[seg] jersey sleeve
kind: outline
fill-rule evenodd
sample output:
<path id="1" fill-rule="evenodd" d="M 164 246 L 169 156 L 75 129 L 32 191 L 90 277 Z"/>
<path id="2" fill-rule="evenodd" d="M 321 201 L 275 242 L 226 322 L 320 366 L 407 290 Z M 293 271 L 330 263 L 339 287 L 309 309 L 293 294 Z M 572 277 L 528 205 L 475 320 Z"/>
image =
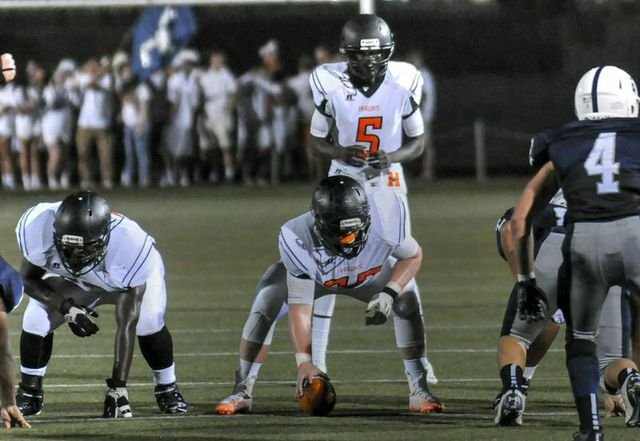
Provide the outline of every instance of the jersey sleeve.
<path id="1" fill-rule="evenodd" d="M 288 273 L 295 277 L 302 278 L 309 278 L 313 280 L 315 264 L 312 256 L 303 243 L 291 229 L 285 224 L 281 229 L 279 234 L 278 241 L 280 257 Z"/>
<path id="2" fill-rule="evenodd" d="M 41 203 L 27 210 L 20 218 L 16 227 L 16 235 L 19 247 L 24 258 L 34 265 L 41 267 L 45 265 L 46 261 L 45 252 L 53 246 L 53 224 L 56 210 L 60 203 Z"/>
<path id="3" fill-rule="evenodd" d="M 109 241 L 109 250 L 105 259 L 107 270 L 113 280 L 124 287 L 131 288 L 144 284 L 154 270 L 152 256 L 155 249 L 155 239 L 148 234 L 135 222 L 121 215 L 112 214 L 112 221 L 115 225 L 112 229 Z"/>
<path id="4" fill-rule="evenodd" d="M 314 69 L 309 78 L 309 82 L 313 97 L 314 104 L 317 110 L 323 115 L 331 118 L 333 115 L 329 100 L 329 89 L 331 81 L 331 75 L 325 68 L 323 64 Z"/>
<path id="5" fill-rule="evenodd" d="M 22 278 L 20 274 L 0 256 L 0 284 L 1 290 L 0 295 L 5 307 L 6 312 L 8 313 L 15 309 L 20 303 L 23 297 L 24 291 Z"/>
<path id="6" fill-rule="evenodd" d="M 529 162 L 535 169 L 539 169 L 550 160 L 548 149 L 551 139 L 551 131 L 544 131 L 537 134 L 532 138 L 529 153 Z"/>
<path id="7" fill-rule="evenodd" d="M 376 229 L 381 231 L 382 239 L 392 247 L 399 247 L 407 238 L 411 236 L 406 204 L 396 192 L 388 189 L 380 189 L 372 194 L 369 199 L 371 207 L 372 221 L 378 224 Z"/>

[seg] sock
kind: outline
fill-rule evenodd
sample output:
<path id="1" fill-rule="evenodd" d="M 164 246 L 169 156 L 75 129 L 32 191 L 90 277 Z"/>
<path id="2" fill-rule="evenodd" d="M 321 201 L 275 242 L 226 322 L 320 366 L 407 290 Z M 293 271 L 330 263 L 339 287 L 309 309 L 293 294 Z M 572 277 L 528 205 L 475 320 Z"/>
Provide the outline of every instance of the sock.
<path id="1" fill-rule="evenodd" d="M 638 371 L 632 368 L 628 367 L 629 368 L 622 369 L 619 373 L 617 378 L 620 386 L 621 387 L 629 376 L 635 373 L 638 373 Z"/>
<path id="2" fill-rule="evenodd" d="M 522 386 L 524 383 L 523 370 L 521 366 L 514 364 L 509 364 L 504 366 L 500 370 L 500 378 L 502 382 L 503 391 L 511 389 L 517 389 L 522 390 Z"/>
<path id="3" fill-rule="evenodd" d="M 156 385 L 166 385 L 171 384 L 176 382 L 175 369 L 175 364 L 171 364 L 171 366 L 163 369 L 155 370 L 154 368 L 153 373 L 154 381 Z"/>
<path id="4" fill-rule="evenodd" d="M 425 371 L 424 367 L 422 363 L 421 359 L 411 359 L 407 360 L 403 360 L 403 361 L 406 372 L 413 378 L 417 378 L 421 376 Z"/>
<path id="5" fill-rule="evenodd" d="M 243 380 L 249 377 L 253 376 L 257 377 L 262 366 L 262 363 L 253 362 L 241 359 L 239 361 L 239 370 L 240 376 Z"/>
<path id="6" fill-rule="evenodd" d="M 580 422 L 580 431 L 584 433 L 593 430 L 600 430 L 598 403 L 599 369 L 595 342 L 582 339 L 571 339 L 566 346 L 566 365 L 568 370 Z"/>
<path id="7" fill-rule="evenodd" d="M 531 381 L 537 368 L 537 366 L 528 367 L 528 366 L 524 368 L 524 370 L 523 375 L 525 379 Z"/>

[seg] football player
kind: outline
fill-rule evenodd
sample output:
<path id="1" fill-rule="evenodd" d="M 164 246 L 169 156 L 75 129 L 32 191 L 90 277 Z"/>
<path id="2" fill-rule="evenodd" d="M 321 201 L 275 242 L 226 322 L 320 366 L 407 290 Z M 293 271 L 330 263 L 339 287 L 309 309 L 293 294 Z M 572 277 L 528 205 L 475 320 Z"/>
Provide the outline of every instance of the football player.
<path id="1" fill-rule="evenodd" d="M 640 121 L 638 117 L 639 99 L 635 82 L 628 73 L 614 66 L 600 66 L 590 70 L 582 76 L 575 90 L 575 109 L 579 121 L 535 135 L 530 151 L 531 163 L 540 169 L 524 189 L 512 217 L 511 226 L 516 253 L 518 309 L 522 320 L 536 320 L 545 318 L 547 306 L 546 294 L 537 286 L 529 237 L 532 217 L 541 211 L 558 188 L 562 188 L 567 201 L 565 223 L 567 230 L 562 246 L 564 264 L 560 276 L 569 284 L 560 293 L 559 303 L 567 321 L 566 363 L 580 422 L 579 430 L 572 439 L 582 441 L 598 441 L 603 439 L 598 403 L 598 361 L 595 342 L 602 305 L 611 286 L 629 286 L 636 291 L 640 286 L 640 223 L 637 194 L 640 190 Z M 630 366 L 618 375 L 616 386 L 620 387 L 626 411 L 625 422 L 628 427 L 640 425 L 640 373 Z"/>
<path id="2" fill-rule="evenodd" d="M 552 199 L 547 207 L 532 220 L 535 251 L 535 268 L 538 284 L 547 296 L 549 317 L 542 321 L 527 322 L 517 317 L 517 306 L 516 289 L 512 290 L 504 317 L 498 349 L 498 365 L 503 388 L 493 403 L 496 410 L 495 424 L 503 426 L 521 425 L 529 384 L 537 365 L 547 352 L 565 318 L 557 306 L 558 281 L 557 276 L 562 260 L 561 244 L 565 233 L 563 225 L 566 208 L 566 202 L 560 190 Z M 629 316 L 629 291 L 617 287 L 612 287 L 604 303 L 600 317 L 597 345 L 602 388 L 607 392 L 605 407 L 611 415 L 623 413 L 624 408 L 617 383 L 617 376 L 623 369 L 636 367 L 634 363 L 623 357 L 628 355 L 626 350 L 629 335 L 628 323 L 624 323 Z M 515 260 L 511 237 L 511 216 L 514 209 L 509 209 L 499 220 L 496 228 L 498 251 L 514 270 Z M 517 274 L 513 271 L 514 280 Z"/>
<path id="3" fill-rule="evenodd" d="M 22 215 L 16 228 L 17 239 L 24 258 L 21 270 L 24 279 L 25 291 L 31 298 L 24 314 L 20 348 L 22 378 L 15 398 L 24 415 L 40 414 L 43 404 L 43 380 L 52 351 L 54 330 L 66 321 L 74 335 L 88 337 L 99 331 L 94 308 L 103 304 L 114 304 L 117 324 L 113 369 L 107 384 L 103 418 L 132 417 L 126 384 L 132 360 L 136 334 L 142 354 L 152 370 L 155 384 L 154 395 L 161 411 L 170 414 L 186 412 L 188 407 L 176 384 L 172 337 L 164 322 L 167 298 L 162 257 L 155 247 L 155 240 L 135 222 L 121 214 L 112 212 L 106 200 L 92 192 L 82 191 L 67 196 L 62 202 L 37 204 Z"/>
<path id="4" fill-rule="evenodd" d="M 410 389 L 409 410 L 423 413 L 442 412 L 445 408 L 429 390 L 427 383 L 427 371 L 421 359 L 425 350 L 424 327 L 414 278 L 421 266 L 422 251 L 408 229 L 406 206 L 398 195 L 390 191 L 379 191 L 370 195 L 371 208 L 363 187 L 355 180 L 346 176 L 332 176 L 321 180 L 313 194 L 311 211 L 289 221 L 281 229 L 279 237 L 280 258 L 285 268 L 288 296 L 290 333 L 295 350 L 298 369 L 297 392 L 301 395 L 303 382 L 323 373 L 312 361 L 311 333 L 312 329 L 312 306 L 314 298 L 329 294 L 344 294 L 367 303 L 365 325 L 379 325 L 385 323 L 389 316 L 393 317 L 397 345 L 401 353 Z"/>
<path id="5" fill-rule="evenodd" d="M 30 428 L 29 423 L 25 420 L 16 403 L 14 394 L 15 388 L 15 367 L 11 351 L 7 318 L 7 314 L 16 309 L 23 297 L 23 283 L 19 273 L 0 256 L 0 380 L 0 407 L 1 405 L 0 417 L 5 428 L 10 428 L 16 425 L 25 428 Z"/>
<path id="6" fill-rule="evenodd" d="M 347 61 L 322 64 L 313 71 L 309 80 L 316 109 L 312 117 L 311 128 L 312 147 L 320 155 L 331 160 L 329 175 L 347 175 L 360 182 L 368 194 L 383 188 L 391 189 L 399 194 L 409 215 L 406 196 L 407 188 L 402 163 L 418 158 L 424 150 L 425 137 L 424 124 L 419 106 L 422 97 L 423 81 L 421 73 L 411 63 L 391 61 L 395 46 L 394 37 L 387 23 L 381 18 L 371 14 L 360 14 L 347 21 L 342 30 L 339 50 Z M 314 321 L 319 316 L 324 318 L 324 332 L 328 335 L 335 297 L 329 296 L 314 307 Z M 425 352 L 421 358 L 429 371 L 429 381 L 434 385 L 438 382 Z"/>

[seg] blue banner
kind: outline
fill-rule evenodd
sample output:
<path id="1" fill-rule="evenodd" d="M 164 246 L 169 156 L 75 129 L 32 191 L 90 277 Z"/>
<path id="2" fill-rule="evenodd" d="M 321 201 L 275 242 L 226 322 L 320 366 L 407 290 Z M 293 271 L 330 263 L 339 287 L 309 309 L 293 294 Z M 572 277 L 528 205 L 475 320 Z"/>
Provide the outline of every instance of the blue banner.
<path id="1" fill-rule="evenodd" d="M 176 53 L 187 45 L 198 29 L 191 7 L 151 7 L 144 10 L 135 24 L 133 32 L 132 53 L 131 59 L 132 67 L 137 77 L 142 80 L 146 79 L 155 71 L 169 64 Z"/>

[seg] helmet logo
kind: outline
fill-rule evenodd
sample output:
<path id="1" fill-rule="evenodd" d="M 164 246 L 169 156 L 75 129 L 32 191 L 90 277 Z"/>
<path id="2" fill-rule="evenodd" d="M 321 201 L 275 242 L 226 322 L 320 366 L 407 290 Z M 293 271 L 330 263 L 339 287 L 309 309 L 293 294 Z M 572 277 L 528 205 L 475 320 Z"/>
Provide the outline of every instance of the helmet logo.
<path id="1" fill-rule="evenodd" d="M 367 39 L 362 39 L 360 40 L 360 44 L 361 50 L 380 50 L 380 40 L 377 38 L 371 38 Z"/>
<path id="2" fill-rule="evenodd" d="M 84 237 L 80 236 L 66 234 L 64 235 L 63 235 L 61 240 L 62 244 L 66 245 L 77 246 L 83 246 L 84 244 Z"/>
<path id="3" fill-rule="evenodd" d="M 352 219 L 348 219 L 340 220 L 340 229 L 343 230 L 351 229 L 355 228 L 359 228 L 363 225 L 361 219 L 357 218 L 350 218 Z"/>

